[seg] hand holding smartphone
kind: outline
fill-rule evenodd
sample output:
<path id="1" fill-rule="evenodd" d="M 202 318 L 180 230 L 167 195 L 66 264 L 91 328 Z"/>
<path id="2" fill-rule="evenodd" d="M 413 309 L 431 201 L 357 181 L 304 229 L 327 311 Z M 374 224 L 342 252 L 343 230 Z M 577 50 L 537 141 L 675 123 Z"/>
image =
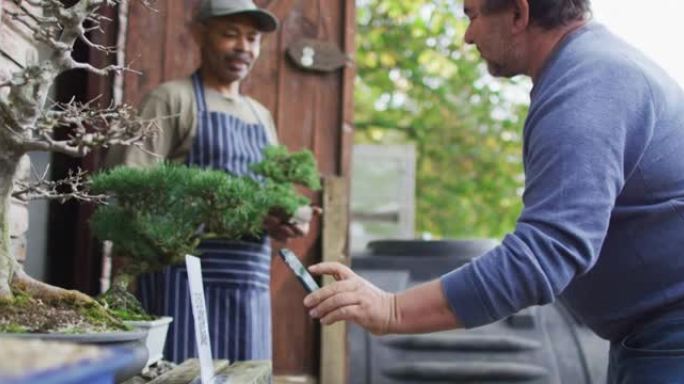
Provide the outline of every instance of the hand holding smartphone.
<path id="1" fill-rule="evenodd" d="M 296 255 L 290 250 L 286 248 L 282 248 L 279 253 L 281 257 L 289 268 L 293 272 L 304 288 L 304 289 L 310 293 L 320 288 L 314 279 L 304 266 L 301 263 Z"/>

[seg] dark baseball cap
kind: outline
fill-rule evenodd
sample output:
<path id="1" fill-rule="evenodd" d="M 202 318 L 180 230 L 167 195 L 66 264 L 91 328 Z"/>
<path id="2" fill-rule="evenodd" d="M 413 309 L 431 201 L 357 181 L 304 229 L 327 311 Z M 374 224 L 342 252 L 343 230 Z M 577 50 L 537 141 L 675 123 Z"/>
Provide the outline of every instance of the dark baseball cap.
<path id="1" fill-rule="evenodd" d="M 213 17 L 217 17 L 242 14 L 250 16 L 256 21 L 258 30 L 264 32 L 274 32 L 278 27 L 278 20 L 273 14 L 256 6 L 252 0 L 202 0 L 196 16 L 196 21 L 203 21 Z"/>

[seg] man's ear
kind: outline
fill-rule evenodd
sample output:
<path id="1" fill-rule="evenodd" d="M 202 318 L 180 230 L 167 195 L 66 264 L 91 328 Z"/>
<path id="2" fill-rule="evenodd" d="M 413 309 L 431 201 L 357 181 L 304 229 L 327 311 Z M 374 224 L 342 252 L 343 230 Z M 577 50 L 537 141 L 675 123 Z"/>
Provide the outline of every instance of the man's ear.
<path id="1" fill-rule="evenodd" d="M 529 0 L 515 0 L 514 7 L 513 33 L 518 33 L 522 32 L 526 30 L 529 24 Z"/>

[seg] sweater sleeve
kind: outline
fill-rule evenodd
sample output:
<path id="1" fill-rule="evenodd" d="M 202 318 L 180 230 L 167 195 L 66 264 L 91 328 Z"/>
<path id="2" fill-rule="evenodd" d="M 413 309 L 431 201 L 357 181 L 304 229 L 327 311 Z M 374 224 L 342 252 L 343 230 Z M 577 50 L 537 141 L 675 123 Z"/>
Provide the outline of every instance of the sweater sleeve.
<path id="1" fill-rule="evenodd" d="M 158 162 L 175 159 L 179 150 L 190 145 L 185 142 L 192 139 L 188 131 L 192 130 L 192 119 L 188 120 L 191 111 L 183 110 L 185 105 L 191 105 L 192 100 L 178 100 L 183 98 L 188 99 L 184 88 L 174 84 L 165 84 L 149 93 L 141 103 L 139 114 L 140 118 L 155 125 L 155 132 L 144 140 L 141 146 L 119 146 L 111 148 L 107 155 L 106 162 L 107 167 L 119 165 L 146 167 L 151 166 Z"/>
<path id="2" fill-rule="evenodd" d="M 525 128 L 524 162 L 526 179 L 523 199 L 524 207 L 513 232 L 504 238 L 501 245 L 464 266 L 441 277 L 444 292 L 453 310 L 466 327 L 473 327 L 496 321 L 529 306 L 549 303 L 567 287 L 575 277 L 589 271 L 595 264 L 610 223 L 612 209 L 627 177 L 634 171 L 640 154 L 649 139 L 648 127 L 652 127 L 655 114 L 648 85 L 638 71 L 596 67 L 588 63 L 586 70 L 551 79 L 534 95 Z"/>
<path id="3" fill-rule="evenodd" d="M 153 93 L 146 97 L 141 106 L 141 117 L 149 121 L 153 121 L 158 131 L 144 142 L 143 149 L 135 147 L 130 147 L 126 152 L 122 163 L 126 165 L 146 167 L 169 158 L 172 151 L 175 147 L 178 140 L 178 121 L 179 117 L 173 113 L 168 100 L 153 92 Z"/>

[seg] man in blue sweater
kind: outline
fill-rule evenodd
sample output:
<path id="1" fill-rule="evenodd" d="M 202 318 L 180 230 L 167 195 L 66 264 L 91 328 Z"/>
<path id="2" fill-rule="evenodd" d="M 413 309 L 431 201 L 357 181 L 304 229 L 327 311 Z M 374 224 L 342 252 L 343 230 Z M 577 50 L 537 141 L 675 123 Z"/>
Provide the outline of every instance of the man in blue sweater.
<path id="1" fill-rule="evenodd" d="M 524 208 L 514 231 L 504 238 L 500 246 L 436 280 L 396 294 L 382 292 L 340 264 L 326 263 L 310 267 L 313 273 L 334 275 L 338 281 L 308 296 L 304 301 L 312 316 L 327 324 L 340 320 L 352 320 L 376 334 L 426 332 L 458 327 L 475 327 L 499 320 L 529 306 L 546 304 L 561 296 L 575 313 L 599 335 L 611 341 L 609 376 L 610 383 L 663 383 L 684 382 L 684 92 L 664 71 L 603 27 L 589 20 L 589 0 L 464 0 L 464 10 L 471 21 L 465 35 L 465 42 L 476 45 L 493 75 L 508 77 L 524 73 L 533 79 L 530 110 L 524 128 L 524 165 L 526 177 Z"/>

